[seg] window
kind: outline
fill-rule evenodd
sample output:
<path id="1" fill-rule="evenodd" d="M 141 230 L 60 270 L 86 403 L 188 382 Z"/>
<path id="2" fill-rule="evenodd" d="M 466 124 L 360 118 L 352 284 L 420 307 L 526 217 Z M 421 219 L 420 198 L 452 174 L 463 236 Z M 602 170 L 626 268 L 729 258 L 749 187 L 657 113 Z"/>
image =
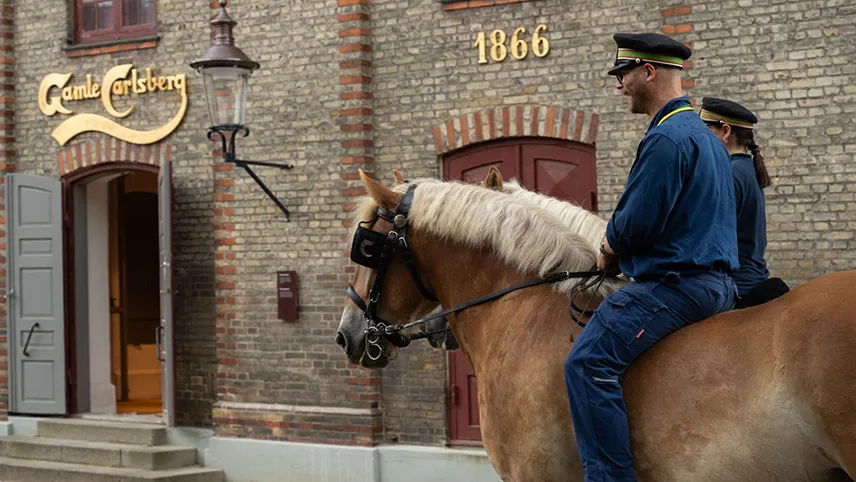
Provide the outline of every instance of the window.
<path id="1" fill-rule="evenodd" d="M 156 0 L 74 0 L 75 8 L 75 43 L 88 43 L 149 36 L 156 34 Z"/>

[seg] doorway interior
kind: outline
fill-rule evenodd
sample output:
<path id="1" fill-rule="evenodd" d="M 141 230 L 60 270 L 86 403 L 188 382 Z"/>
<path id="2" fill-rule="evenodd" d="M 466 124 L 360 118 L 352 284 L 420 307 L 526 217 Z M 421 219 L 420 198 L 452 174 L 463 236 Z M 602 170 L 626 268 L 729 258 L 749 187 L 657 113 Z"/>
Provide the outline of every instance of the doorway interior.
<path id="1" fill-rule="evenodd" d="M 71 315 L 69 361 L 73 374 L 70 386 L 71 413 L 89 418 L 142 415 L 149 421 L 162 421 L 162 387 L 158 340 L 160 321 L 158 218 L 158 177 L 156 168 L 139 170 L 110 169 L 69 182 L 67 203 L 71 221 L 66 225 L 71 278 L 68 284 Z"/>

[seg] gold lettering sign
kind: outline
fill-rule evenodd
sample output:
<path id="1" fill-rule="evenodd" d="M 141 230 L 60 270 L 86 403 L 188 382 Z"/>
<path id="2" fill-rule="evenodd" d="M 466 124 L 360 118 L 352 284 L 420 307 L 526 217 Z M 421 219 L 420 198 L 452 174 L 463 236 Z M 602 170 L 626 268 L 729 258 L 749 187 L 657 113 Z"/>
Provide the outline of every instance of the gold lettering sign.
<path id="1" fill-rule="evenodd" d="M 151 68 L 146 68 L 144 75 L 134 69 L 132 64 L 123 64 L 111 68 L 104 76 L 100 84 L 93 82 L 91 73 L 86 75 L 86 82 L 78 85 L 68 85 L 73 74 L 48 74 L 41 82 L 38 99 L 41 112 L 50 117 L 58 113 L 72 116 L 61 123 L 50 135 L 62 146 L 75 136 L 84 132 L 92 131 L 104 133 L 126 142 L 137 144 L 150 144 L 160 141 L 176 129 L 186 113 L 188 100 L 186 74 L 163 76 L 154 76 Z M 135 130 L 121 125 L 115 121 L 100 115 L 89 113 L 75 114 L 68 106 L 74 102 L 95 99 L 100 99 L 105 109 L 111 116 L 121 119 L 127 117 L 134 109 L 134 104 L 122 113 L 113 107 L 113 98 L 161 92 L 178 91 L 181 97 L 181 104 L 176 115 L 165 124 L 155 129 L 146 131 Z M 59 95 L 52 95 L 51 92 L 54 87 Z"/>
<path id="2" fill-rule="evenodd" d="M 530 52 L 529 44 L 522 38 L 526 32 L 526 27 L 518 27 L 511 36 L 510 48 L 507 44 L 508 36 L 506 32 L 500 29 L 495 30 L 489 35 L 490 48 L 487 44 L 488 38 L 484 32 L 479 32 L 474 46 L 478 49 L 478 64 L 488 64 L 487 54 L 489 49 L 491 59 L 495 62 L 501 62 L 506 59 L 510 49 L 512 57 L 518 60 L 524 60 Z M 541 24 L 533 32 L 531 43 L 531 53 L 541 59 L 549 53 L 550 47 L 550 41 L 541 33 L 547 29 L 547 25 Z"/>

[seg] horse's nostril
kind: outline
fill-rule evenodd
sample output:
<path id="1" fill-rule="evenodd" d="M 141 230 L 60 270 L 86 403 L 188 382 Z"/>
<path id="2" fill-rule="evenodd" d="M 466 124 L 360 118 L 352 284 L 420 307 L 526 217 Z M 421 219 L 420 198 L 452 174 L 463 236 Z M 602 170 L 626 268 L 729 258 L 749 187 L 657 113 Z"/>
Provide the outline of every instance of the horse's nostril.
<path id="1" fill-rule="evenodd" d="M 347 343 L 345 337 L 341 332 L 337 332 L 336 339 L 336 343 L 342 348 L 346 350 L 347 348 Z"/>

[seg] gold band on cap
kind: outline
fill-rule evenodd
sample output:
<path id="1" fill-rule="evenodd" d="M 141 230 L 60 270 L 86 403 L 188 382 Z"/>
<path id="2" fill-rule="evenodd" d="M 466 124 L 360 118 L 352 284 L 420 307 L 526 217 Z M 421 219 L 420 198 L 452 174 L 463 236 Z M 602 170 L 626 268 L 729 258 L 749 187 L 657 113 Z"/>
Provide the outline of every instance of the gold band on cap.
<path id="1" fill-rule="evenodd" d="M 630 60 L 638 62 L 645 62 L 658 63 L 676 67 L 683 69 L 683 61 L 681 58 L 665 55 L 646 52 L 625 48 L 619 48 L 617 53 L 616 60 Z"/>
<path id="2" fill-rule="evenodd" d="M 707 121 L 719 122 L 743 128 L 754 129 L 754 124 L 748 121 L 725 116 L 703 109 L 702 108 L 699 115 L 702 120 Z"/>

